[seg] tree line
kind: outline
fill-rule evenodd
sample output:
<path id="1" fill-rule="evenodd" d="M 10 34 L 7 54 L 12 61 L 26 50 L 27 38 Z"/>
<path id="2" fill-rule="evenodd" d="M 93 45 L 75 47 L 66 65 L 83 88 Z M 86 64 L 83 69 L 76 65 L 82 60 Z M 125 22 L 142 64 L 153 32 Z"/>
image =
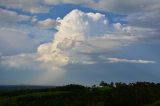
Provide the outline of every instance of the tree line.
<path id="1" fill-rule="evenodd" d="M 160 83 L 146 82 L 127 83 L 117 82 L 106 83 L 105 81 L 101 81 L 99 85 L 94 85 L 91 87 L 87 87 L 82 85 L 72 84 L 64 86 L 54 87 L 56 88 L 38 89 L 33 89 L 35 90 L 30 89 L 10 91 L 0 91 L 0 106 L 36 106 L 34 105 L 43 106 L 160 106 Z"/>

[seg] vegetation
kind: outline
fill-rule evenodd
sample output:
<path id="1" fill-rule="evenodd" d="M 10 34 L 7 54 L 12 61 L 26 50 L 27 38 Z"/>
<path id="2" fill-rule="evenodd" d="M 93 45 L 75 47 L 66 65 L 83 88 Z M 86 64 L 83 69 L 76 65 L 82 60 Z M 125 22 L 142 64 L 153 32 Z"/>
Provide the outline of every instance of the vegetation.
<path id="1" fill-rule="evenodd" d="M 75 85 L 73 84 L 59 87 L 43 89 L 35 89 L 13 90 L 9 91 L 9 90 L 5 91 L 5 90 L 0 91 L 0 106 L 160 106 L 160 85 L 159 83 L 155 84 L 156 83 L 142 82 L 132 83 L 128 84 L 119 82 L 120 83 L 109 83 L 109 84 L 103 81 L 97 86 L 95 85 L 91 87 L 86 87 L 79 85 Z"/>

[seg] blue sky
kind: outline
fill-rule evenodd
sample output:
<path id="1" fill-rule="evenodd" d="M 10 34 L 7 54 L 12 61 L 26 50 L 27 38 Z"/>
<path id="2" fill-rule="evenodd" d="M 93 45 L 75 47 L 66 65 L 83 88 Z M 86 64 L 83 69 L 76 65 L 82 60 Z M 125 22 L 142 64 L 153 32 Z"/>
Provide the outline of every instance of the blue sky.
<path id="1" fill-rule="evenodd" d="M 89 85 L 96 84 L 103 80 L 110 83 L 111 81 L 118 82 L 120 81 L 125 82 L 148 81 L 155 82 L 159 82 L 160 78 L 159 65 L 160 67 L 160 48 L 159 50 L 160 42 L 159 32 L 160 30 L 160 2 L 157 0 L 147 1 L 149 0 L 137 0 L 133 2 L 132 0 L 84 0 L 80 1 L 76 0 L 25 0 L 21 1 L 17 0 L 13 1 L 9 0 L 1 0 L 0 3 L 0 75 L 0 85 L 13 84 L 23 84 L 46 85 L 60 85 L 74 83 Z"/>

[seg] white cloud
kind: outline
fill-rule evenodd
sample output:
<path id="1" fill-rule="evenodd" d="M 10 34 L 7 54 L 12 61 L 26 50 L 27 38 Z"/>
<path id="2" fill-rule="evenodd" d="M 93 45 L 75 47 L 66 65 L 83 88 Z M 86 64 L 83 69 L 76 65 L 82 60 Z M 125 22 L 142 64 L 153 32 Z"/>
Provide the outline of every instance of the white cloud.
<path id="1" fill-rule="evenodd" d="M 113 12 L 125 14 L 130 14 L 138 12 L 145 12 L 158 10 L 160 9 L 159 4 L 160 6 L 160 2 L 157 0 L 147 1 L 149 0 L 133 0 L 135 1 L 129 0 L 25 0 L 21 1 L 17 0 L 12 1 L 10 0 L 1 0 L 0 3 L 5 6 L 9 8 L 21 9 L 25 11 L 28 11 L 32 13 L 40 13 L 47 12 L 49 11 L 49 7 L 46 5 L 50 5 L 67 4 L 81 4 L 81 5 L 90 7 L 96 9 L 100 10 Z"/>
<path id="2" fill-rule="evenodd" d="M 36 22 L 39 20 L 37 19 L 36 21 L 36 16 L 31 16 L 22 14 L 16 11 L 9 10 L 0 8 L 0 14 L 1 12 L 0 19 L 0 31 L 1 31 L 0 35 L 1 39 L 0 40 L 2 40 L 2 35 L 4 39 L 5 40 L 0 42 L 1 46 L 0 44 L 1 47 L 7 44 L 5 42 L 8 39 L 9 42 L 9 38 L 8 36 L 12 37 L 12 31 L 13 33 L 14 39 L 10 39 L 10 41 L 17 40 L 15 39 L 19 40 L 23 37 L 25 36 L 26 38 L 26 40 L 30 39 L 30 41 L 26 41 L 30 43 L 33 44 L 32 42 L 34 38 L 35 43 L 38 44 L 38 42 L 42 42 L 44 43 L 46 41 L 50 41 L 50 40 L 53 36 L 54 31 L 47 30 L 38 26 L 37 26 L 30 21 L 34 21 Z M 20 41 L 15 43 L 19 44 L 19 42 L 23 43 Z M 33 48 L 32 46 L 29 48 Z M 26 43 L 26 42 L 25 40 L 24 43 Z M 33 46 L 35 47 L 34 44 Z M 23 45 L 22 43 L 21 45 Z M 27 48 L 26 46 L 25 48 Z M 19 49 L 18 47 L 17 49 Z M 18 35 L 15 35 L 16 34 Z M 3 43 L 4 42 L 4 45 Z"/>
<path id="3" fill-rule="evenodd" d="M 45 28 L 40 28 L 39 26 L 33 25 L 28 25 L 32 22 L 29 21 L 34 20 L 32 19 L 36 17 L 34 17 L 26 15 L 21 14 L 16 12 L 17 11 L 13 11 L 5 9 L 0 9 L 0 14 L 1 12 L 0 19 L 0 52 L 1 52 L 5 55 L 14 55 L 20 53 L 26 53 L 35 52 L 38 45 L 45 42 L 51 41 L 52 37 L 53 39 L 54 29 L 53 31 L 44 29 Z"/>
<path id="4" fill-rule="evenodd" d="M 57 37 L 63 36 L 64 36 L 67 31 L 68 37 L 69 35 L 72 36 L 81 35 L 82 37 L 85 36 L 93 36 L 102 35 L 108 31 L 109 29 L 108 25 L 108 21 L 106 17 L 105 16 L 105 15 L 98 13 L 85 13 L 79 10 L 76 9 L 72 11 L 63 18 L 64 19 L 59 22 L 61 23 L 59 27 L 58 26 L 59 33 L 58 31 L 59 36 L 57 34 Z"/>
<path id="5" fill-rule="evenodd" d="M 0 19 L 0 52 L 1 52 L 5 55 L 14 55 L 20 53 L 26 53 L 35 52 L 37 47 L 40 43 L 42 43 L 50 41 L 51 38 L 53 38 L 53 31 L 46 30 L 38 27 L 35 24 L 34 26 L 30 25 L 32 19 L 36 17 L 34 17 L 27 15 L 22 14 L 17 12 L 18 11 L 7 10 L 9 9 L 4 9 L 0 8 L 0 14 L 1 12 Z"/>
<path id="6" fill-rule="evenodd" d="M 160 6 L 160 1 L 156 0 L 149 1 L 147 0 L 133 0 L 135 1 L 131 0 L 99 0 L 96 2 L 91 2 L 87 4 L 88 6 L 99 9 L 106 11 L 114 12 L 124 14 L 131 14 L 139 12 L 146 12 L 151 11 L 158 10 L 160 9 L 159 4 Z"/>
<path id="7" fill-rule="evenodd" d="M 51 19 L 49 18 L 41 21 L 39 20 L 35 20 L 35 18 L 33 18 L 33 24 L 34 24 L 41 28 L 47 29 L 51 29 L 56 28 L 56 27 L 58 23 L 55 19 Z"/>
<path id="8" fill-rule="evenodd" d="M 0 18 L 0 24 L 14 23 L 23 21 L 27 21 L 31 19 L 31 17 L 30 16 L 18 14 L 17 12 L 4 9 L 1 9 L 0 7 L 0 15 L 1 13 Z"/>
<path id="9" fill-rule="evenodd" d="M 155 61 L 141 60 L 131 60 L 123 58 L 106 58 L 107 62 L 112 63 L 129 63 L 142 64 L 150 64 L 157 63 Z"/>
<path id="10" fill-rule="evenodd" d="M 29 37 L 27 33 L 24 32 L 17 29 L 11 28 L 7 28 L 3 27 L 5 28 L 0 28 L 0 52 L 2 52 L 2 54 L 7 55 L 11 55 L 21 53 L 27 53 L 35 51 L 38 44 L 39 43 Z"/>
<path id="11" fill-rule="evenodd" d="M 90 65 L 95 64 L 96 64 L 96 61 L 82 61 L 82 64 L 90 64 L 88 65 L 92 64 Z"/>
<path id="12" fill-rule="evenodd" d="M 65 4 L 86 4 L 90 2 L 90 0 L 44 0 L 45 3 L 51 5 L 55 5 L 63 3 L 63 4 L 67 3 Z"/>
<path id="13" fill-rule="evenodd" d="M 39 13 L 45 13 L 49 12 L 49 8 L 46 6 L 41 6 L 40 4 L 38 5 L 34 5 L 29 9 L 27 6 L 26 9 L 23 11 L 29 11 L 31 13 L 36 13 L 34 14 Z"/>
<path id="14" fill-rule="evenodd" d="M 132 14 L 128 16 L 127 17 L 127 21 L 128 21 L 130 25 L 138 26 L 142 27 L 151 28 L 159 29 L 160 27 L 159 21 L 160 19 L 160 13 L 159 9 L 157 10 L 145 12 L 144 11 L 142 15 L 142 12 L 138 12 L 134 14 Z"/>
<path id="15" fill-rule="evenodd" d="M 18 71 L 31 70 L 37 72 L 37 75 L 33 76 L 35 77 L 30 76 L 30 79 L 28 81 L 29 84 L 46 84 L 50 81 L 54 82 L 58 80 L 57 79 L 61 78 L 64 74 L 66 72 L 62 69 L 64 68 L 59 66 L 59 65 L 52 63 L 46 63 L 48 64 L 38 61 L 37 60 L 37 54 L 17 54 L 19 55 L 9 56 L 0 56 L 0 65 L 11 69 L 14 70 L 16 69 Z M 40 73 L 42 74 L 39 74 Z"/>
<path id="16" fill-rule="evenodd" d="M 49 12 L 49 7 L 44 4 L 43 3 L 42 1 L 38 0 L 13 0 L 15 1 L 9 0 L 1 0 L 0 3 L 1 5 L 7 7 L 8 8 L 15 9 L 19 9 L 26 12 L 35 13 L 44 13 Z"/>
<path id="17" fill-rule="evenodd" d="M 160 9 L 159 4 L 160 6 L 160 2 L 157 0 L 147 1 L 149 0 L 133 0 L 135 1 L 131 0 L 44 0 L 44 1 L 46 4 L 55 5 L 63 3 L 63 4 L 67 3 L 66 4 L 70 3 L 68 4 L 81 4 L 81 5 L 90 7 L 96 9 L 106 11 L 114 12 L 124 14 L 130 14 L 138 12 L 142 12 L 158 10 Z"/>
<path id="18" fill-rule="evenodd" d="M 31 54 L 26 54 L 28 55 L 24 54 L 17 54 L 19 55 L 7 56 L 1 56 L 1 64 L 7 66 L 14 68 L 18 68 L 21 67 L 23 69 L 27 68 L 29 66 L 30 67 L 34 65 L 33 62 L 30 62 L 35 60 L 35 56 Z"/>
<path id="19" fill-rule="evenodd" d="M 136 26 L 123 25 L 119 23 L 115 23 L 114 25 L 113 23 L 113 26 L 117 33 L 118 32 L 120 34 L 127 34 L 125 35 L 135 36 L 140 39 L 140 38 L 144 38 L 142 39 L 146 38 L 156 36 L 152 34 L 154 34 L 155 31 L 156 33 L 156 29 L 144 27 Z"/>

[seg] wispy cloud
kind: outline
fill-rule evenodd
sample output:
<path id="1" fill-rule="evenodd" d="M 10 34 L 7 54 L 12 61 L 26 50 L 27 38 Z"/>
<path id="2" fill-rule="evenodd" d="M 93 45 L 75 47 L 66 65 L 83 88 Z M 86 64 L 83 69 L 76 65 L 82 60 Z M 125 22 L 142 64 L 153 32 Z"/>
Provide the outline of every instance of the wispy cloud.
<path id="1" fill-rule="evenodd" d="M 131 60 L 123 58 L 106 58 L 107 62 L 112 63 L 129 63 L 142 64 L 150 64 L 157 63 L 155 61 L 143 60 Z"/>
<path id="2" fill-rule="evenodd" d="M 25 12 L 28 12 L 34 14 L 41 13 L 45 13 L 49 12 L 49 7 L 44 4 L 42 0 L 21 0 L 23 1 L 17 0 L 12 1 L 10 0 L 1 0 L 0 2 L 1 6 L 5 6 L 6 8 L 13 9 L 17 9 L 21 10 Z"/>
<path id="3" fill-rule="evenodd" d="M 8 24 L 6 23 L 10 24 L 8 23 L 14 23 L 24 21 L 29 21 L 32 17 L 31 16 L 19 14 L 15 11 L 13 11 L 5 9 L 0 8 L 0 14 L 1 12 L 0 21 L 1 19 L 0 24 Z"/>
<path id="4" fill-rule="evenodd" d="M 5 28 L 1 27 L 3 28 L 0 27 L 0 50 L 3 54 L 4 55 L 12 55 L 22 53 L 30 53 L 35 51 L 37 46 L 40 44 L 35 40 L 29 37 L 28 34 L 23 31 L 19 30 L 20 29 L 11 28 L 7 27 L 9 28 L 3 27 Z"/>
<path id="5" fill-rule="evenodd" d="M 34 19 L 34 17 L 32 23 L 37 26 L 41 28 L 48 29 L 55 29 L 58 23 L 55 19 L 47 18 L 49 19 L 42 20 Z"/>

